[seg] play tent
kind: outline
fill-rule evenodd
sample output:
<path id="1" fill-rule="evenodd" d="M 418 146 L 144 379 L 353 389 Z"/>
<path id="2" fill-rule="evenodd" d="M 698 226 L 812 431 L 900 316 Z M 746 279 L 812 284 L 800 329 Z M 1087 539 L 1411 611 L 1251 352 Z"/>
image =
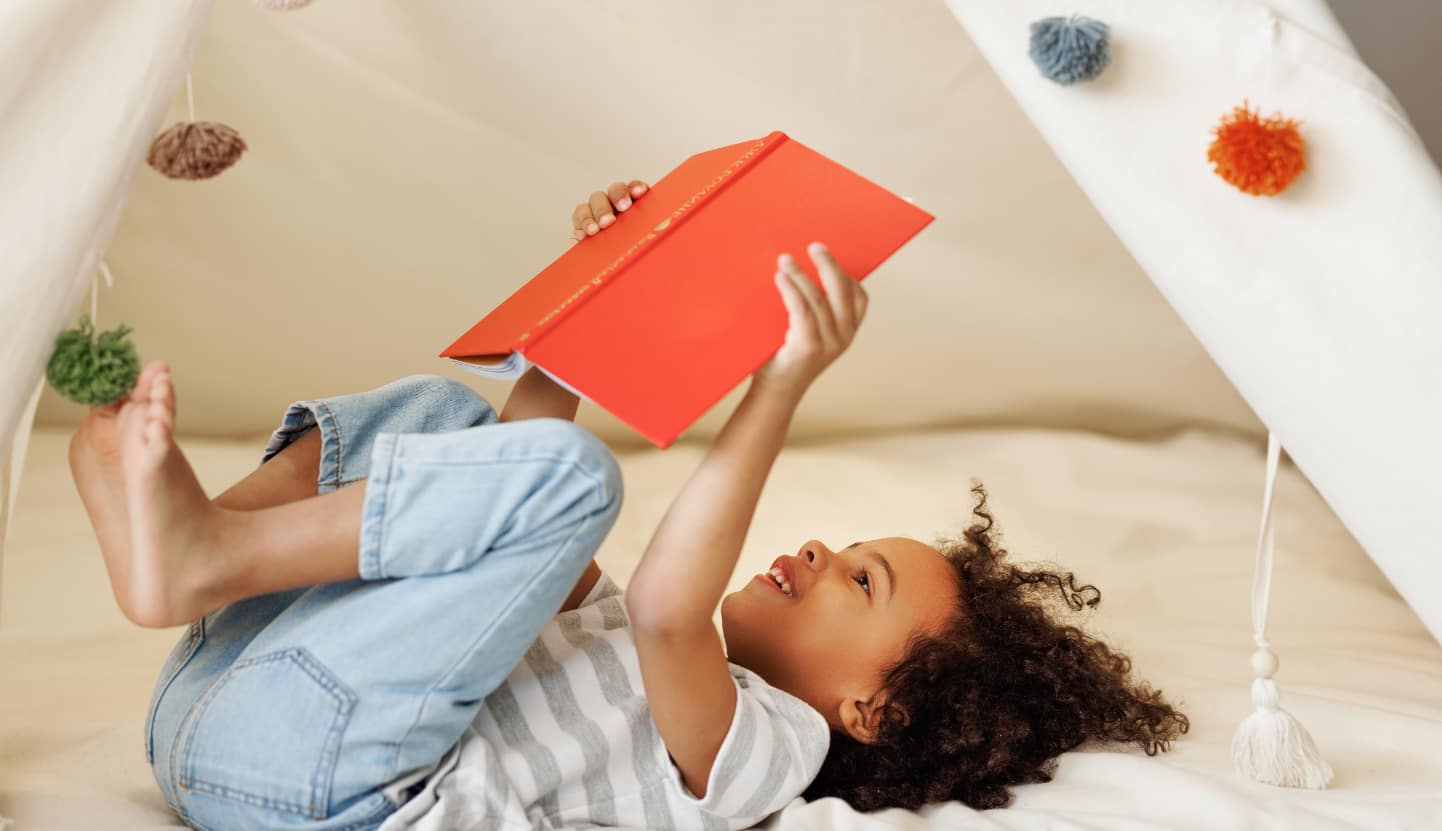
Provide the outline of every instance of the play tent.
<path id="1" fill-rule="evenodd" d="M 988 3 L 983 0 L 948 0 L 948 5 L 1099 212 L 1257 414 L 1437 637 L 1442 639 L 1442 601 L 1432 589 L 1442 579 L 1442 514 L 1434 508 L 1442 489 L 1442 333 L 1436 325 L 1442 299 L 1442 178 L 1398 102 L 1359 59 L 1325 3 L 1208 2 L 1168 4 L 1086 3 L 1087 15 L 1111 21 L 1120 56 L 1095 82 L 1074 89 L 1047 82 L 1016 43 L 1018 28 L 1055 7 L 1047 2 Z M 1302 118 L 1309 143 L 1306 175 L 1276 198 L 1243 198 L 1199 162 L 1198 127 L 1244 100 Z"/>
<path id="2" fill-rule="evenodd" d="M 1425 325 L 1438 302 L 1438 176 L 1392 98 L 1358 60 L 1321 2 L 1102 3 L 849 3 L 629 5 L 325 2 L 281 16 L 236 0 L 165 3 L 52 1 L 6 5 L 3 58 L 27 69 L 5 74 L 0 145 L 3 364 L 0 445 L 17 449 L 5 470 L 14 499 L 32 414 L 52 429 L 37 486 L 64 497 L 63 429 L 77 414 L 38 385 L 54 337 L 84 307 L 102 257 L 114 267 L 115 289 L 100 288 L 100 325 L 131 322 L 143 355 L 176 363 L 184 435 L 211 441 L 261 434 L 286 401 L 356 389 L 409 372 L 436 372 L 439 343 L 554 255 L 577 193 L 625 175 L 657 176 L 693 150 L 784 128 L 937 213 L 938 224 L 879 272 L 869 336 L 813 393 L 793 435 L 809 441 L 937 426 L 1086 431 L 1135 443 L 1113 454 L 1008 443 L 899 445 L 864 473 L 900 492 L 921 473 L 906 453 L 987 469 L 993 482 L 1024 466 L 1058 490 L 1030 492 L 1036 509 L 1012 528 L 1083 503 L 1127 528 L 1131 546 L 1163 546 L 1181 556 L 1231 496 L 1239 500 L 1204 556 L 1237 559 L 1248 578 L 1265 462 L 1259 450 L 1269 430 L 1322 498 L 1280 525 L 1279 548 L 1350 576 L 1356 591 L 1325 594 L 1338 605 L 1395 589 L 1412 607 L 1386 606 L 1413 651 L 1389 650 L 1375 683 L 1415 690 L 1388 674 L 1410 659 L 1431 676 L 1436 643 L 1416 641 L 1418 619 L 1437 635 L 1439 610 L 1424 591 L 1442 568 L 1429 472 L 1439 463 L 1438 334 Z M 1243 97 L 1303 120 L 1311 167 L 1288 193 L 1265 201 L 1237 193 L 1211 175 L 1202 155 L 1210 125 Z M 206 184 L 164 181 L 140 163 L 153 134 L 185 115 L 184 72 L 192 68 L 200 114 L 236 124 L 253 148 L 235 169 Z M 1114 64 L 1093 84 L 1063 89 L 1037 76 L 1025 53 L 1026 24 L 1043 15 L 1081 11 L 1112 26 Z M 1326 749 L 1330 715 L 1353 741 L 1436 728 L 1425 702 L 1394 706 L 1385 726 L 1339 710 L 1355 689 L 1307 698 L 1334 678 L 1279 641 L 1287 677 L 1312 679 L 1291 694 Z M 1366 816 L 1369 784 L 1407 786 L 1426 766 L 1389 756 L 1377 780 L 1344 770 L 1328 816 Z M 1201 712 L 1230 727 L 1245 711 L 1247 581 L 1219 580 L 1210 586 L 1243 630 L 1233 662 L 1238 699 Z M 1197 427 L 1252 443 L 1213 447 L 1211 437 L 1146 469 L 1114 463 L 1158 437 Z M 1078 520 L 1034 547 L 1066 563 L 1086 550 Z M 1158 574 L 1111 603 L 1149 610 L 1176 585 Z M 1070 787 L 1103 781 L 1143 760 L 1095 756 Z M 1138 669 L 1178 684 L 1187 676 L 1138 639 Z M 1348 531 L 1387 576 L 1391 589 L 1342 554 Z M 798 486 L 846 468 L 844 454 L 816 457 Z M 621 447 L 630 437 L 599 412 L 582 421 Z M 1279 596 L 1272 622 L 1317 622 Z M 1200 485 L 1201 467 L 1226 460 L 1228 475 Z M 691 435 L 701 441 L 719 426 L 724 404 Z M 1106 503 L 1085 503 L 1110 469 Z M 1164 504 L 1132 490 L 1145 487 L 1176 497 Z M 657 462 L 635 456 L 636 479 Z M 1229 775 L 1205 755 L 1207 776 Z M 664 463 L 683 469 L 686 449 Z"/>

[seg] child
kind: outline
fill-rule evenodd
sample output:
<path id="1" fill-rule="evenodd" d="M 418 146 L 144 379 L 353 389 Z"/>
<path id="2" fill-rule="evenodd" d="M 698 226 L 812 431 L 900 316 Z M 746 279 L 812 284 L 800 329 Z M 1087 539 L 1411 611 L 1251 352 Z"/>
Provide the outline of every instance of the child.
<path id="1" fill-rule="evenodd" d="M 790 321 L 785 343 L 753 376 L 745 396 L 665 515 L 624 593 L 591 560 L 622 504 L 620 471 L 604 444 L 572 423 L 578 399 L 533 369 L 519 380 L 500 414 L 466 385 L 437 376 L 410 376 L 367 392 L 293 403 L 266 448 L 259 469 L 211 501 L 172 438 L 176 407 L 166 364 L 151 361 L 126 401 L 88 414 L 71 443 L 71 469 L 94 526 L 119 608 L 139 626 L 190 625 L 161 670 L 147 716 L 145 751 L 167 803 L 198 829 L 425 829 L 593 826 L 740 828 L 757 823 L 798 796 L 839 796 L 861 811 L 955 799 L 980 808 L 1004 805 L 1010 783 L 1045 781 L 1057 755 L 1091 738 L 1136 744 L 1150 754 L 1166 748 L 1188 723 L 1155 692 L 1128 679 L 1128 659 L 1048 614 L 1048 597 L 1077 608 L 1098 603 L 1098 593 L 1064 573 L 1018 570 L 992 542 L 984 490 L 976 484 L 978 524 L 939 548 L 901 536 L 861 541 L 836 549 L 809 539 L 736 592 L 722 598 L 771 464 L 806 388 L 849 345 L 867 310 L 865 291 L 816 244 L 809 249 L 820 287 L 786 254 L 774 278 Z M 600 232 L 648 190 L 636 180 L 598 192 L 572 214 L 575 242 Z M 711 623 L 719 601 L 725 638 Z"/>

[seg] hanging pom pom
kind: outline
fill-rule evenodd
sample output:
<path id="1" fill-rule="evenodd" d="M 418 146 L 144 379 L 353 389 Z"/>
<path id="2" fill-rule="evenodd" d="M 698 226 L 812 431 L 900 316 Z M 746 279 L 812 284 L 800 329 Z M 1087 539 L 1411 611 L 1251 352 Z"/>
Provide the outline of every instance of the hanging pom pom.
<path id="1" fill-rule="evenodd" d="M 1063 85 L 1095 79 L 1107 67 L 1111 60 L 1107 24 L 1074 14 L 1070 19 L 1061 17 L 1043 18 L 1030 24 L 1030 57 L 1045 77 Z"/>
<path id="2" fill-rule="evenodd" d="M 180 122 L 162 132 L 152 143 L 147 159 L 150 166 L 165 176 L 175 179 L 197 180 L 214 177 L 234 164 L 246 149 L 246 144 L 232 127 L 214 122 L 192 122 Z"/>
<path id="3" fill-rule="evenodd" d="M 1305 168 L 1304 152 L 1305 142 L 1297 129 L 1297 122 L 1276 115 L 1263 119 L 1249 109 L 1244 99 L 1243 105 L 1237 107 L 1214 128 L 1215 137 L 1208 150 L 1208 158 L 1221 178 L 1246 193 L 1253 195 L 1274 195 L 1287 188 Z"/>
<path id="4" fill-rule="evenodd" d="M 300 8 L 310 4 L 313 0 L 253 0 L 257 5 L 270 10 L 281 11 L 286 11 Z"/>
<path id="5" fill-rule="evenodd" d="M 1241 724 L 1233 738 L 1232 753 L 1234 767 L 1241 773 L 1259 782 L 1285 787 L 1321 789 L 1329 785 L 1334 771 L 1321 755 L 1309 733 L 1294 716 L 1279 707 L 1279 694 L 1275 682 L 1269 677 L 1257 677 L 1253 682 L 1251 694 L 1255 710 Z M 1268 655 L 1274 671 L 1276 664 L 1276 656 L 1268 651 L 1258 653 Z M 1259 660 L 1254 656 L 1254 668 Z"/>
<path id="6" fill-rule="evenodd" d="M 47 366 L 47 381 L 61 395 L 80 404 L 98 407 L 116 403 L 136 385 L 140 372 L 140 362 L 134 345 L 125 337 L 132 329 L 123 323 L 114 330 L 95 335 L 89 314 L 83 314 L 77 328 L 64 331 L 57 337 L 56 348 Z"/>

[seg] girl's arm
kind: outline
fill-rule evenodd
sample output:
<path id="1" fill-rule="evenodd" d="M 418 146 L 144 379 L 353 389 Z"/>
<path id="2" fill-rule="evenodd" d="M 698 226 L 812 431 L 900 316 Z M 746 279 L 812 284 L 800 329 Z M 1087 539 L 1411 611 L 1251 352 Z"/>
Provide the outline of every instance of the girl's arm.
<path id="1" fill-rule="evenodd" d="M 513 386 L 497 421 L 504 422 L 546 417 L 574 420 L 578 409 L 579 399 L 533 365 Z M 615 182 L 605 191 L 594 192 L 586 202 L 577 205 L 572 214 L 573 234 L 570 242 L 574 244 L 614 223 L 615 213 L 629 209 L 633 199 L 640 199 L 648 190 L 650 185 L 640 180 L 632 180 L 629 185 Z M 575 609 L 595 584 L 601 573 L 600 567 L 593 559 L 564 602 L 561 611 Z"/>
<path id="2" fill-rule="evenodd" d="M 711 768 L 735 713 L 736 695 L 722 641 L 711 619 L 733 571 L 767 475 L 781 447 L 794 411 L 812 380 L 849 345 L 865 309 L 865 294 L 858 283 L 840 270 L 825 249 L 813 243 L 812 252 L 826 290 L 825 294 L 784 254 L 776 280 L 790 318 L 786 341 L 776 355 L 753 376 L 751 385 L 704 458 L 663 517 L 628 586 L 626 599 L 648 704 L 663 741 L 693 795 L 704 799 Z"/>
<path id="3" fill-rule="evenodd" d="M 625 592 L 648 703 L 663 740 L 693 795 L 705 797 L 710 770 L 734 715 L 737 699 L 722 643 L 711 618 L 732 574 L 766 477 L 780 449 L 799 396 L 785 394 L 753 383 L 699 466 L 668 509 Z"/>
<path id="4" fill-rule="evenodd" d="M 531 367 L 513 386 L 499 417 L 498 422 L 518 421 L 533 418 L 550 417 L 574 420 L 577 412 L 579 400 L 575 395 L 557 384 L 536 367 Z M 567 611 L 577 608 L 602 574 L 599 566 L 593 558 L 564 601 L 560 611 Z"/>
<path id="5" fill-rule="evenodd" d="M 514 384 L 498 420 L 504 422 L 543 417 L 551 417 L 574 420 L 578 409 L 579 399 L 574 394 L 562 387 L 533 365 Z"/>

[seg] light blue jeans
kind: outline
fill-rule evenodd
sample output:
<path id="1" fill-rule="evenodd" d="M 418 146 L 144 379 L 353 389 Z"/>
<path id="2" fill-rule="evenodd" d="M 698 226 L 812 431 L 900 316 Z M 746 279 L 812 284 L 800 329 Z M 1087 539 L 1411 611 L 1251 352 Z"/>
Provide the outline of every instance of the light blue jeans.
<path id="1" fill-rule="evenodd" d="M 240 829 L 372 830 L 399 807 L 380 787 L 441 757 L 459 740 L 486 696 L 506 678 L 576 583 L 618 515 L 623 488 L 616 460 L 598 438 L 568 420 L 546 418 L 499 423 L 494 408 L 465 384 L 438 376 L 416 374 L 367 392 L 292 403 L 263 454 L 264 463 L 306 430 L 318 427 L 321 437 L 319 494 L 366 479 L 358 553 L 360 578 L 257 596 L 224 607 L 193 623 L 172 651 L 157 680 L 146 723 L 146 757 L 168 803 L 187 824 L 205 831 Z"/>

